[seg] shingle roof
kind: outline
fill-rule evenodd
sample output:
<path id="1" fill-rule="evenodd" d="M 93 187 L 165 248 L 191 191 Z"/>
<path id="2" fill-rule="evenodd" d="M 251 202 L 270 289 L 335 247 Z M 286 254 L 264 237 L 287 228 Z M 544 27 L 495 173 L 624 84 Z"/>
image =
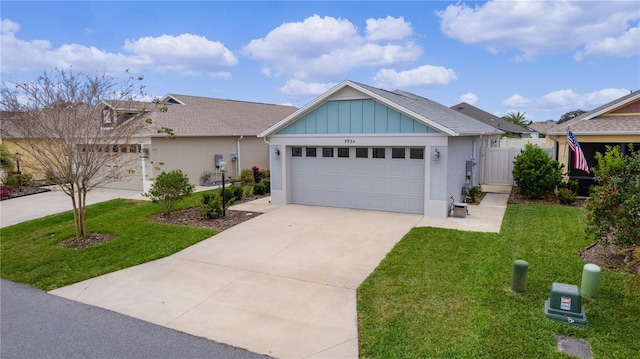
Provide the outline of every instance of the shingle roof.
<path id="1" fill-rule="evenodd" d="M 501 130 L 507 133 L 518 134 L 520 135 L 524 133 L 531 133 L 532 131 L 528 129 L 503 119 L 469 104 L 465 102 L 450 107 L 450 108 L 491 126 Z"/>
<path id="2" fill-rule="evenodd" d="M 534 122 L 528 127 L 533 130 L 538 132 L 542 134 L 546 134 L 553 130 L 558 126 L 559 126 L 555 121 L 551 120 L 547 120 L 545 121 L 538 122 Z"/>
<path id="3" fill-rule="evenodd" d="M 166 112 L 154 111 L 150 116 L 153 121 L 153 128 L 167 127 L 172 129 L 176 135 L 189 136 L 255 135 L 268 128 L 297 110 L 295 107 L 279 105 L 202 97 L 174 94 L 169 94 L 162 100 L 166 105 Z M 177 100 L 179 104 L 170 103 L 171 99 Z M 153 135 L 153 131 L 148 131 L 148 135 Z"/>
<path id="4" fill-rule="evenodd" d="M 577 117 L 556 126 L 549 134 L 554 135 L 561 135 L 566 133 L 569 126 L 574 134 L 639 134 L 640 132 L 640 115 L 635 114 L 631 115 L 618 116 L 614 115 L 606 115 L 616 109 L 627 105 L 636 101 L 640 101 L 640 90 L 631 93 L 587 112 Z"/>
<path id="5" fill-rule="evenodd" d="M 485 124 L 475 119 L 453 110 L 446 106 L 420 96 L 400 90 L 390 91 L 351 81 L 346 80 L 338 85 L 285 119 L 263 132 L 258 136 L 268 136 L 294 121 L 338 91 L 348 86 L 362 92 L 369 94 L 378 100 L 418 120 L 447 134 L 455 136 L 464 135 L 497 134 L 504 132 Z"/>
<path id="6" fill-rule="evenodd" d="M 457 135 L 491 133 L 500 133 L 496 128 L 487 125 L 473 118 L 459 112 L 453 110 L 441 104 L 423 97 L 407 92 L 400 90 L 396 90 L 392 92 L 359 83 L 352 82 L 370 91 L 395 103 L 404 108 L 440 125 L 449 129 Z"/>

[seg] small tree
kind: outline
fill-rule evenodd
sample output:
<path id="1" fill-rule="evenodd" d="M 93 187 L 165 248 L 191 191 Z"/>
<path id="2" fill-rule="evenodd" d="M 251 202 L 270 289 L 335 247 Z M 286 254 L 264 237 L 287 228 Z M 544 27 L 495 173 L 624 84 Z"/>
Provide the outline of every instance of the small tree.
<path id="1" fill-rule="evenodd" d="M 179 170 L 174 170 L 170 172 L 162 172 L 156 179 L 148 192 L 143 194 L 154 202 L 161 202 L 163 206 L 163 214 L 169 216 L 178 201 L 191 194 L 192 194 L 195 188 L 189 181 L 188 177 Z"/>
<path id="2" fill-rule="evenodd" d="M 555 190 L 562 182 L 562 170 L 564 166 L 557 161 L 550 159 L 546 152 L 536 144 L 527 143 L 523 151 L 516 158 L 514 162 L 513 176 L 516 183 L 518 185 L 519 193 L 528 198 L 541 198 L 546 194 Z"/>
<path id="3" fill-rule="evenodd" d="M 619 147 L 608 147 L 604 154 L 598 152 L 595 156 L 599 166 L 592 169 L 596 176 L 597 186 L 592 187 L 589 199 L 586 204 L 588 227 L 588 233 L 593 234 L 598 242 L 604 245 L 614 244 L 624 248 L 635 246 L 640 246 L 640 150 L 634 151 L 632 147 L 629 155 L 623 155 Z"/>
<path id="4" fill-rule="evenodd" d="M 40 76 L 36 81 L 14 82 L 3 82 L 0 92 L 0 109 L 6 113 L 2 120 L 2 139 L 15 140 L 15 145 L 30 158 L 29 166 L 56 179 L 56 183 L 71 200 L 75 223 L 76 236 L 83 239 L 87 236 L 86 199 L 88 191 L 108 183 L 118 181 L 130 174 L 135 158 L 122 155 L 118 149 L 129 145 L 147 122 L 140 118 L 150 111 L 151 104 L 135 101 L 138 96 L 144 96 L 143 86 L 137 86 L 142 77 L 129 77 L 121 83 L 103 74 L 85 74 L 55 69 Z M 105 129 L 105 118 L 113 125 Z M 118 109 L 126 109 L 125 113 L 118 112 Z"/>

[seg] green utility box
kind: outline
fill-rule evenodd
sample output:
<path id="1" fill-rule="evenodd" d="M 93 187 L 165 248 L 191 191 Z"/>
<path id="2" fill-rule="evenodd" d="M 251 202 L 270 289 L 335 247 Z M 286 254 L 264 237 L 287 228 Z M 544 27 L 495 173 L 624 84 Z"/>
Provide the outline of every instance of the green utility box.
<path id="1" fill-rule="evenodd" d="M 551 319 L 562 321 L 577 326 L 584 327 L 587 323 L 586 314 L 584 308 L 581 304 L 581 299 L 579 286 L 554 282 L 551 289 L 550 298 L 545 303 L 544 312 L 545 310 L 545 316 Z"/>

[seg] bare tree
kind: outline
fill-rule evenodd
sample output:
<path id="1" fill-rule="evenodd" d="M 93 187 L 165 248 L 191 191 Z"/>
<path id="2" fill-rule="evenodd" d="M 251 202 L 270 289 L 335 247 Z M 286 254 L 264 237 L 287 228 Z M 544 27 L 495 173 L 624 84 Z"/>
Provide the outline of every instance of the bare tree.
<path id="1" fill-rule="evenodd" d="M 55 69 L 42 75 L 35 82 L 3 83 L 0 93 L 0 107 L 5 113 L 2 123 L 2 137 L 8 139 L 13 139 L 17 147 L 31 159 L 32 165 L 56 183 L 71 198 L 75 223 L 76 235 L 79 239 L 87 237 L 86 198 L 89 191 L 111 182 L 117 181 L 130 174 L 137 156 L 132 155 L 135 137 L 149 122 L 145 118 L 154 103 L 135 101 L 143 94 L 144 86 L 138 85 L 143 79 L 129 76 L 121 82 L 104 74 L 93 75 Z"/>

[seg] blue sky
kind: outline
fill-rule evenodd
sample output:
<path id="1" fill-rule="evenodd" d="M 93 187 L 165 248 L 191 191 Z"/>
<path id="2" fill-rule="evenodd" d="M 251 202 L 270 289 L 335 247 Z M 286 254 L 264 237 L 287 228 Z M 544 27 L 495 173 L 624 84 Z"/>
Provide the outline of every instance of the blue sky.
<path id="1" fill-rule="evenodd" d="M 449 106 L 463 101 L 499 116 L 518 111 L 531 121 L 556 120 L 564 113 L 577 109 L 590 110 L 640 88 L 640 1 L 630 1 L 338 1 L 183 1 L 91 1 L 4 1 L 0 3 L 1 30 L 0 59 L 2 80 L 8 82 L 30 80 L 55 67 L 90 73 L 106 71 L 112 77 L 123 76 L 125 69 L 143 75 L 148 95 L 160 97 L 172 93 L 259 102 L 302 106 L 340 82 L 347 79 L 391 90 L 402 89 Z"/>

